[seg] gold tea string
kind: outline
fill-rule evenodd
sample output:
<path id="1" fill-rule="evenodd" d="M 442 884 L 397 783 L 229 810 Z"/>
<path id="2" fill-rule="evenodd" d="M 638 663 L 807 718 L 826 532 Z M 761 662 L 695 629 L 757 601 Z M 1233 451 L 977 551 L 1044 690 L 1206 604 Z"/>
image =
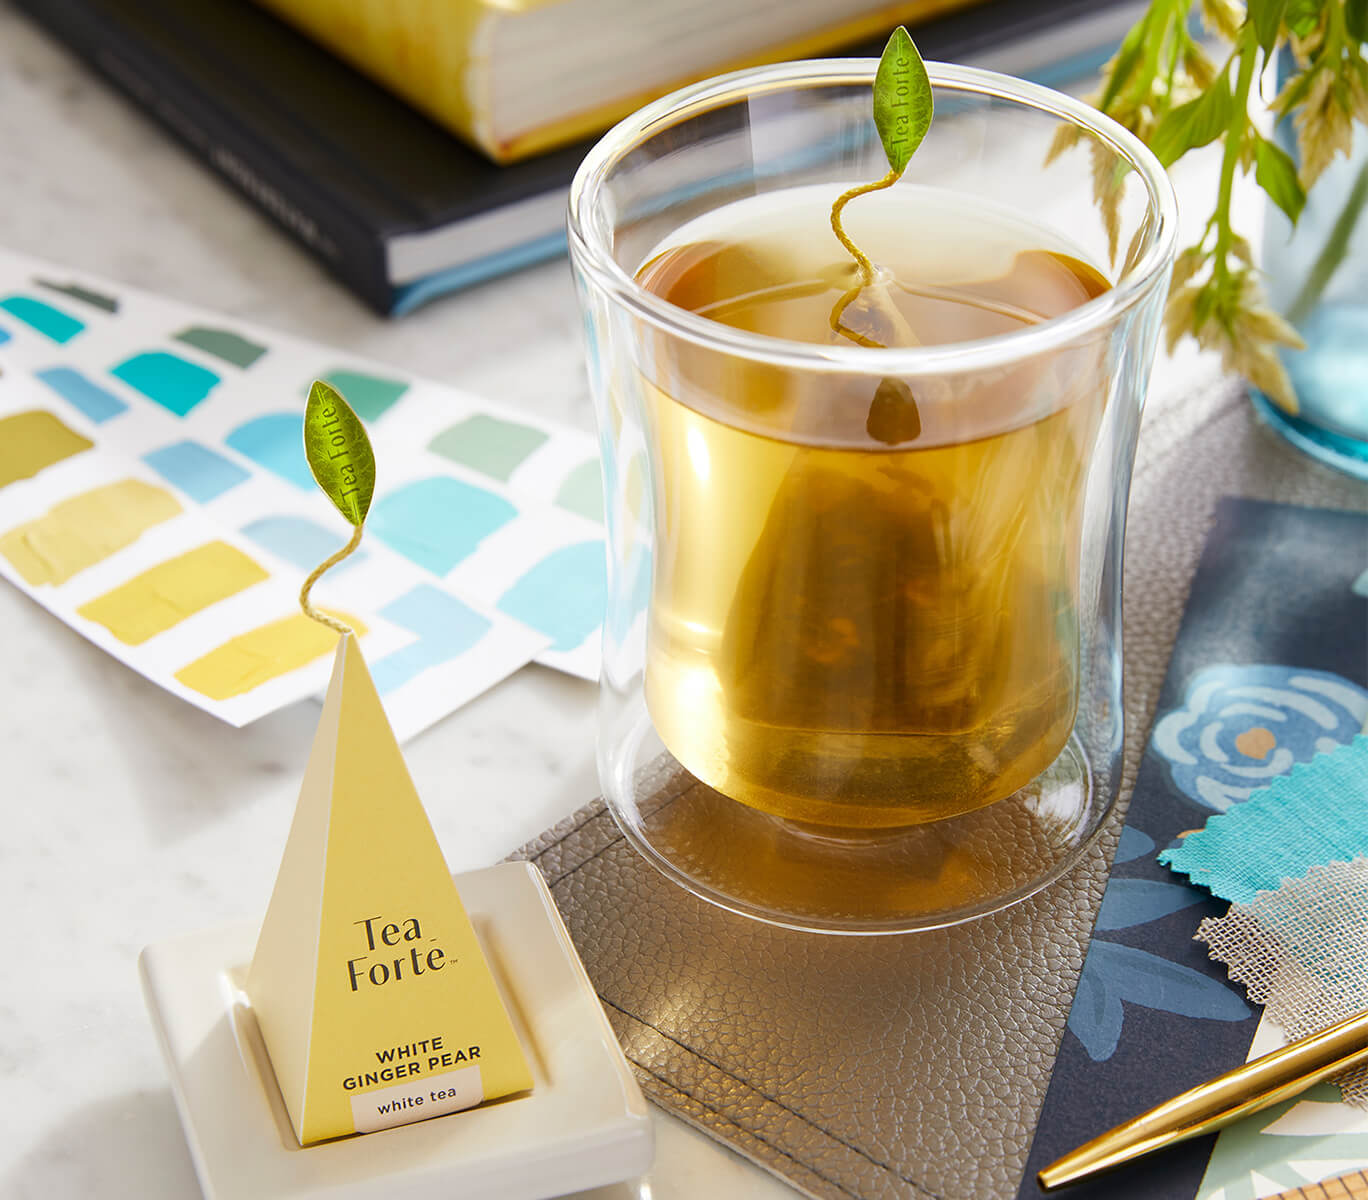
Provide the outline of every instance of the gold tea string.
<path id="1" fill-rule="evenodd" d="M 343 635 L 354 633 L 351 627 L 314 607 L 309 598 L 313 586 L 327 570 L 341 562 L 350 555 L 359 547 L 363 533 L 364 526 L 359 524 L 354 527 L 352 536 L 346 545 L 318 565 L 305 580 L 300 591 L 299 600 L 305 615 Z"/>
<path id="2" fill-rule="evenodd" d="M 883 344 L 843 325 L 842 318 L 847 308 L 874 279 L 874 268 L 870 259 L 845 232 L 841 218 L 842 210 L 853 198 L 890 187 L 902 176 L 902 169 L 894 167 L 880 180 L 852 187 L 840 195 L 833 204 L 831 215 L 831 227 L 836 237 L 857 262 L 861 281 L 844 293 L 833 309 L 830 318 L 830 329 L 860 345 L 869 348 L 887 348 Z"/>
<path id="3" fill-rule="evenodd" d="M 855 186 L 842 193 L 833 204 L 831 215 L 831 226 L 836 236 L 857 262 L 864 285 L 873 281 L 873 263 L 846 233 L 841 220 L 841 214 L 845 206 L 853 199 L 861 195 L 891 187 L 902 175 L 902 170 L 891 168 L 885 177 L 877 181 Z"/>

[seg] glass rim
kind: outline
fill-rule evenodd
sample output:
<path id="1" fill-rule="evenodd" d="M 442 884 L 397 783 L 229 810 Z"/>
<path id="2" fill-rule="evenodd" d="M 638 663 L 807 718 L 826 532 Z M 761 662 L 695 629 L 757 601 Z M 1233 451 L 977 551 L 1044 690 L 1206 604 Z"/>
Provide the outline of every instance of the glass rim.
<path id="1" fill-rule="evenodd" d="M 642 288 L 595 235 L 589 219 L 593 201 L 614 168 L 648 138 L 729 101 L 781 92 L 803 83 L 827 85 L 871 85 L 879 60 L 868 58 L 799 60 L 735 71 L 683 87 L 647 105 L 614 126 L 589 150 L 573 178 L 568 197 L 567 230 L 571 259 L 595 285 L 637 316 L 691 342 L 771 365 L 825 373 L 913 375 L 983 369 L 1017 361 L 1069 343 L 1112 323 L 1150 289 L 1170 262 L 1176 241 L 1178 218 L 1176 194 L 1164 168 L 1141 139 L 1088 104 L 1050 88 L 993 71 L 939 62 L 925 63 L 934 87 L 1010 101 L 1056 118 L 1091 134 L 1132 166 L 1144 184 L 1155 219 L 1149 244 L 1131 269 L 1098 296 L 1058 316 L 1026 328 L 986 338 L 925 347 L 881 349 L 820 345 L 738 330 L 681 308 Z"/>

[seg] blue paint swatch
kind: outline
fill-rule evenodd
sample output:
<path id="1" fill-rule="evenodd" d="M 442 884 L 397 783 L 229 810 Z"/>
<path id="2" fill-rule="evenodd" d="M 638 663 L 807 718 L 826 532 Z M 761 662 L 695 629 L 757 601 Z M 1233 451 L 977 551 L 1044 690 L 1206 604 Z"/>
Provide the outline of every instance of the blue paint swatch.
<path id="1" fill-rule="evenodd" d="M 7 330 L 0 326 L 0 345 L 1 345 L 10 340 L 12 335 Z"/>
<path id="2" fill-rule="evenodd" d="M 251 477 L 250 473 L 239 465 L 200 444 L 187 440 L 168 445 L 143 456 L 143 460 L 170 483 L 200 503 L 206 503 Z"/>
<path id="3" fill-rule="evenodd" d="M 254 462 L 305 491 L 312 492 L 315 488 L 303 447 L 303 416 L 298 413 L 275 413 L 257 418 L 235 429 L 225 440 L 229 446 Z"/>
<path id="4" fill-rule="evenodd" d="M 219 376 L 212 371 L 167 352 L 156 351 L 137 354 L 110 369 L 111 373 L 175 415 L 184 416 L 199 404 L 220 381 Z"/>
<path id="5" fill-rule="evenodd" d="M 442 577 L 475 549 L 482 540 L 516 516 L 516 508 L 504 498 L 470 484 L 447 477 L 433 477 L 405 485 L 376 502 L 366 525 L 375 535 L 405 557 Z"/>
<path id="6" fill-rule="evenodd" d="M 91 381 L 77 370 L 69 367 L 53 367 L 35 372 L 35 376 L 68 401 L 92 422 L 101 423 L 127 410 L 128 406 L 124 401 Z"/>
<path id="7" fill-rule="evenodd" d="M 84 323 L 61 310 L 45 302 L 24 295 L 11 295 L 0 300 L 0 306 L 32 328 L 59 343 L 67 343 L 85 328 Z"/>
<path id="8" fill-rule="evenodd" d="M 602 624 L 606 597 L 606 563 L 603 542 L 591 541 L 562 548 L 549 555 L 520 578 L 499 600 L 498 609 L 553 638 L 552 650 L 565 652 L 576 648 Z"/>
<path id="9" fill-rule="evenodd" d="M 253 521 L 242 528 L 242 533 L 276 556 L 308 572 L 344 545 L 348 538 L 308 518 L 292 516 L 270 516 Z M 367 558 L 366 550 L 358 550 L 330 570 L 331 574 L 341 573 Z"/>
<path id="10" fill-rule="evenodd" d="M 490 622 L 448 594 L 429 584 L 421 584 L 381 609 L 381 615 L 393 623 L 418 635 L 418 641 L 388 655 L 371 665 L 372 676 L 378 691 L 383 694 L 400 687 L 428 668 L 453 660 L 478 643 L 490 627 Z"/>

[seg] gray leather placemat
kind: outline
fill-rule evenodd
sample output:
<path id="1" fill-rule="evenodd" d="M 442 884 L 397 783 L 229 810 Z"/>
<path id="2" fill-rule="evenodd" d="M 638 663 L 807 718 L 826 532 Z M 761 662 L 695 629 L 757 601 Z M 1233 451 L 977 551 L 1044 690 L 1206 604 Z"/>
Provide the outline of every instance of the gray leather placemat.
<path id="1" fill-rule="evenodd" d="M 1238 383 L 1213 381 L 1147 411 L 1132 490 L 1125 573 L 1126 738 L 1123 789 L 1106 834 L 1071 875 L 1013 909 L 952 929 L 893 938 L 847 938 L 790 932 L 741 918 L 697 900 L 660 876 L 624 840 L 599 800 L 585 807 L 519 852 L 542 868 L 628 1058 L 649 1097 L 810 1194 L 821 1198 L 983 1200 L 1014 1195 L 1106 878 L 1107 870 L 1216 497 L 1232 493 L 1291 503 L 1368 510 L 1368 489 L 1306 460 L 1256 423 Z"/>

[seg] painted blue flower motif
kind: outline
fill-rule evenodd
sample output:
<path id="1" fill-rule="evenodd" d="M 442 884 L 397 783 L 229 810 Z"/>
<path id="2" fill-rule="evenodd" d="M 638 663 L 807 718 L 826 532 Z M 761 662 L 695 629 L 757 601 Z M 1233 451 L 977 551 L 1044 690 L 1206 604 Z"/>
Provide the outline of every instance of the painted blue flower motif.
<path id="1" fill-rule="evenodd" d="M 1095 939 L 1090 947 L 1066 1025 L 1079 1040 L 1093 1062 L 1107 1060 L 1115 1053 L 1123 1027 L 1124 1002 L 1188 1017 L 1228 1021 L 1245 1020 L 1252 1011 L 1231 988 L 1188 967 L 1167 960 L 1149 952 L 1118 943 Z"/>
<path id="2" fill-rule="evenodd" d="M 1133 826 L 1128 825 L 1123 828 L 1114 858 L 1114 865 L 1119 865 L 1146 856 L 1155 850 L 1155 841 L 1146 834 Z"/>
<path id="3" fill-rule="evenodd" d="M 1189 682 L 1182 708 L 1166 714 L 1155 726 L 1151 747 L 1166 760 L 1174 785 L 1202 806 L 1222 813 L 1295 765 L 1347 742 L 1359 733 L 1368 715 L 1368 691 L 1335 674 L 1284 666 L 1223 664 L 1199 671 Z"/>
<path id="4" fill-rule="evenodd" d="M 1107 886 L 1095 925 L 1097 931 L 1119 930 L 1154 921 L 1170 914 L 1203 902 L 1206 898 L 1204 893 L 1187 884 L 1141 879 L 1113 878 Z"/>
<path id="5" fill-rule="evenodd" d="M 1206 901 L 1206 894 L 1194 886 L 1172 881 L 1112 876 L 1104 894 L 1092 940 L 1066 1026 L 1094 1062 L 1106 1061 L 1115 1053 L 1122 1034 L 1126 1005 L 1137 1005 L 1186 1017 L 1227 1021 L 1244 1020 L 1252 1011 L 1227 983 L 1143 949 L 1107 940 L 1101 934 L 1142 926 Z M 1115 860 L 1117 865 L 1152 855 L 1156 846 L 1152 837 L 1132 825 L 1123 829 Z"/>

